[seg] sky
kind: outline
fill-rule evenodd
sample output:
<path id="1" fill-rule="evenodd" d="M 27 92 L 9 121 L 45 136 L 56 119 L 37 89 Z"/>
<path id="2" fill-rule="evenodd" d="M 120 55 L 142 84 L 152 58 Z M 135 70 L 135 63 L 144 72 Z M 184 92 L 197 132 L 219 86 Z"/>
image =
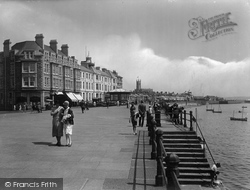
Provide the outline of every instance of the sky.
<path id="1" fill-rule="evenodd" d="M 116 70 L 123 79 L 123 88 L 127 90 L 134 90 L 136 86 L 136 80 L 140 78 L 142 88 L 151 88 L 155 91 L 182 93 L 189 90 L 195 95 L 213 95 L 222 97 L 243 96 L 250 96 L 250 0 L 138 0 L 44 0 L 19 0 L 0 1 L 0 42 L 9 39 L 14 44 L 23 41 L 35 41 L 35 34 L 44 34 L 44 44 L 49 45 L 50 40 L 57 39 L 59 50 L 62 44 L 69 44 L 69 56 L 75 56 L 79 62 L 85 60 L 88 53 L 97 66 L 111 70 Z"/>

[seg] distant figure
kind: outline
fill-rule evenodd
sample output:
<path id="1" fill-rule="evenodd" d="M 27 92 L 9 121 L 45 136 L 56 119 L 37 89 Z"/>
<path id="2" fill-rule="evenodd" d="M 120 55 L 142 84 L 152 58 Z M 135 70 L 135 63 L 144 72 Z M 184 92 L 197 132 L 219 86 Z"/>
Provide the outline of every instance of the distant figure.
<path id="1" fill-rule="evenodd" d="M 153 110 L 151 105 L 149 105 L 148 113 L 149 112 L 151 115 L 153 112 Z"/>
<path id="2" fill-rule="evenodd" d="M 141 102 L 138 107 L 139 115 L 139 126 L 143 127 L 144 123 L 145 115 L 146 111 L 146 107 L 142 100 L 141 101 Z"/>
<path id="3" fill-rule="evenodd" d="M 66 146 L 71 147 L 72 145 L 72 134 L 74 122 L 74 115 L 72 110 L 69 106 L 69 102 L 67 101 L 66 100 L 63 104 L 64 109 L 62 115 L 63 116 L 61 122 L 63 123 L 66 139 Z"/>
<path id="4" fill-rule="evenodd" d="M 89 104 L 87 100 L 85 106 L 87 111 L 88 109 L 89 111 Z"/>
<path id="5" fill-rule="evenodd" d="M 94 100 L 93 106 L 96 107 L 96 102 Z"/>
<path id="6" fill-rule="evenodd" d="M 130 120 L 132 124 L 134 136 L 135 135 L 137 134 L 136 128 L 137 124 L 137 119 L 139 116 L 139 112 L 136 116 L 136 108 L 134 104 L 134 102 L 131 103 L 130 112 Z"/>
<path id="7" fill-rule="evenodd" d="M 120 106 L 120 104 L 118 100 L 117 102 L 117 106 Z"/>
<path id="8" fill-rule="evenodd" d="M 82 113 L 84 113 L 85 109 L 85 104 L 83 99 L 80 103 L 80 105 Z"/>
<path id="9" fill-rule="evenodd" d="M 52 137 L 56 137 L 57 141 L 56 145 L 59 146 L 61 146 L 61 138 L 63 135 L 63 123 L 59 122 L 62 120 L 62 114 L 61 114 L 63 110 L 63 107 L 59 105 L 59 102 L 56 102 L 54 107 L 53 107 L 51 112 L 51 116 L 53 116 L 52 123 Z"/>
<path id="10" fill-rule="evenodd" d="M 42 108 L 40 102 L 38 102 L 37 107 L 37 109 L 38 113 L 42 113 Z"/>
<path id="11" fill-rule="evenodd" d="M 107 108 L 109 108 L 109 101 L 106 102 Z"/>

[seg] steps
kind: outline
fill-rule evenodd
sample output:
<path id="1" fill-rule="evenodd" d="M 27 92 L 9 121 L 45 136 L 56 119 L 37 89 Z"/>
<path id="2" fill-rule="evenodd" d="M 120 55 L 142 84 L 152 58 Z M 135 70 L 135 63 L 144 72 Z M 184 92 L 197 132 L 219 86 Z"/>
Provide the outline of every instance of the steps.
<path id="1" fill-rule="evenodd" d="M 179 174 L 178 180 L 181 185 L 203 185 L 207 183 L 210 183 L 211 179 L 210 175 L 211 169 L 207 159 L 206 159 L 204 151 L 201 146 L 199 139 L 194 131 L 168 131 L 163 133 L 163 142 L 165 150 L 167 154 L 174 153 L 178 156 L 180 160 L 179 165 Z"/>

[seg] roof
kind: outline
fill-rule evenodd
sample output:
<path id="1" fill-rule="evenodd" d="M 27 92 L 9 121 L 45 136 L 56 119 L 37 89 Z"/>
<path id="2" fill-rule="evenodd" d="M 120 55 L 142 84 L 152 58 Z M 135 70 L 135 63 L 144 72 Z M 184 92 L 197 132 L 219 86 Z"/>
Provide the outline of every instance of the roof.
<path id="1" fill-rule="evenodd" d="M 92 70 L 85 67 L 81 65 L 80 66 L 81 70 L 86 72 L 93 73 L 93 71 Z"/>
<path id="2" fill-rule="evenodd" d="M 13 45 L 11 49 L 14 50 L 18 50 L 17 55 L 23 54 L 21 53 L 25 50 L 33 50 L 38 52 L 43 50 L 42 49 L 35 41 L 23 41 L 25 42 L 21 42 L 14 44 L 16 45 Z"/>
<path id="3" fill-rule="evenodd" d="M 44 46 L 44 50 L 55 53 L 50 47 L 51 46 L 45 45 Z"/>

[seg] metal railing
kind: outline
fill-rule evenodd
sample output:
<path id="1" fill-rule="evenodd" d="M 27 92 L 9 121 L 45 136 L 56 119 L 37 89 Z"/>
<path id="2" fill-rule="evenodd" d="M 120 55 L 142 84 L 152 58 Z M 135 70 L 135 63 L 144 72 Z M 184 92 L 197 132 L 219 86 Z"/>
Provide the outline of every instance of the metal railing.
<path id="1" fill-rule="evenodd" d="M 155 112 L 155 116 L 157 114 L 159 115 L 154 118 L 151 114 L 147 113 L 147 122 L 150 139 L 149 143 L 152 145 L 151 159 L 157 159 L 157 174 L 155 178 L 156 186 L 162 186 L 165 184 L 167 190 L 171 185 L 176 190 L 181 190 L 181 187 L 177 179 L 179 175 L 178 165 L 179 161 L 178 160 L 178 156 L 172 154 L 170 155 L 166 153 L 163 143 L 163 137 L 162 139 L 163 132 L 157 127 L 161 127 L 161 114 L 165 114 L 169 115 L 172 114 L 172 117 L 170 117 L 175 124 L 182 125 L 186 128 L 189 128 L 190 131 L 194 131 L 194 124 L 196 124 L 196 135 L 200 134 L 201 138 L 199 139 L 205 154 L 205 149 L 206 147 L 212 160 L 214 164 L 216 164 L 215 160 L 211 152 L 203 134 L 197 120 L 193 115 L 192 111 L 187 112 L 186 110 L 182 110 L 178 115 L 178 119 L 173 117 L 173 112 L 167 112 L 163 113 L 159 112 Z M 172 164 L 170 158 L 171 156 L 175 161 L 172 160 Z M 167 167 L 164 166 L 166 163 Z"/>
<path id="2" fill-rule="evenodd" d="M 167 155 L 163 143 L 163 131 L 158 128 L 157 127 L 157 123 L 152 115 L 151 115 L 147 113 L 147 122 L 150 139 L 149 143 L 152 145 L 151 158 L 152 159 L 156 159 L 157 163 L 157 173 L 155 177 L 155 185 L 158 186 L 164 186 L 165 184 L 166 189 L 173 188 L 176 190 L 181 190 L 180 185 L 177 178 L 179 174 L 178 167 L 179 160 L 178 160 L 174 162 L 172 158 L 176 158 L 177 157 L 179 159 L 178 156 L 171 154 L 172 155 Z M 165 166 L 163 165 L 167 165 L 167 167 Z"/>

